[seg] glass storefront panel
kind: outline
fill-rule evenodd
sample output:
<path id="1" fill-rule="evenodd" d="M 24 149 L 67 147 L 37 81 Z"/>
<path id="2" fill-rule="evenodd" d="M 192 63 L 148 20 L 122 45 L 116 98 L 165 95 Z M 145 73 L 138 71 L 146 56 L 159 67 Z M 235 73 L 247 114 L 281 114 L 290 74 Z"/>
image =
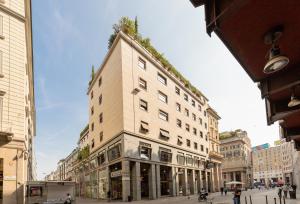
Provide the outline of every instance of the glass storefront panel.
<path id="1" fill-rule="evenodd" d="M 161 187 L 161 196 L 170 196 L 171 194 L 172 184 L 171 171 L 171 167 L 165 166 L 160 166 L 160 171 Z"/>

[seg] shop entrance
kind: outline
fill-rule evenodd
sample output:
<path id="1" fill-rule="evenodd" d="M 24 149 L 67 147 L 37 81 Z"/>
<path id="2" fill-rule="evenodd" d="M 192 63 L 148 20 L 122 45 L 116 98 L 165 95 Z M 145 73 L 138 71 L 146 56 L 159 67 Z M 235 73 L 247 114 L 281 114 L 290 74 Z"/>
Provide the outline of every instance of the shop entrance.
<path id="1" fill-rule="evenodd" d="M 150 172 L 150 164 L 142 163 L 141 162 L 140 169 L 141 185 L 141 197 L 144 198 L 149 198 L 149 189 L 150 175 L 149 170 Z"/>
<path id="2" fill-rule="evenodd" d="M 183 195 L 184 194 L 185 182 L 184 173 L 184 169 L 182 168 L 178 168 L 178 175 L 179 191 L 179 195 Z"/>
<path id="3" fill-rule="evenodd" d="M 122 167 L 121 162 L 115 164 L 110 166 L 110 184 L 111 182 L 110 189 L 110 195 L 112 200 L 121 200 L 122 198 Z"/>
<path id="4" fill-rule="evenodd" d="M 161 196 L 169 196 L 171 195 L 172 183 L 171 171 L 171 167 L 165 166 L 160 166 L 160 171 L 161 187 Z"/>

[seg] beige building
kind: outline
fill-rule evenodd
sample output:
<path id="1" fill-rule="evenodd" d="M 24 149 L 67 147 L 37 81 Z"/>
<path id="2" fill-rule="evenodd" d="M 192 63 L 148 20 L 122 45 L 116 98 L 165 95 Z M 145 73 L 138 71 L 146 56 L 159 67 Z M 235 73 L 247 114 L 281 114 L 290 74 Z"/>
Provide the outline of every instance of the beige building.
<path id="1" fill-rule="evenodd" d="M 294 142 L 286 142 L 283 140 L 282 140 L 280 145 L 281 149 L 281 154 L 283 177 L 282 177 L 285 183 L 292 183 L 293 181 L 293 158 L 295 150 L 294 145 L 295 145 Z"/>
<path id="2" fill-rule="evenodd" d="M 224 157 L 222 165 L 222 169 L 223 179 L 224 185 L 229 182 L 234 181 L 242 182 L 243 184 L 239 187 L 246 188 L 252 186 L 252 172 L 251 149 L 251 142 L 248 136 L 247 137 L 247 132 L 239 129 L 234 131 L 224 132 L 220 134 L 221 147 L 220 148 L 221 153 Z M 233 185 L 227 185 L 227 187 L 232 188 L 235 186 Z"/>
<path id="3" fill-rule="evenodd" d="M 274 182 L 277 182 L 283 179 L 283 174 L 282 155 L 281 146 L 276 146 L 274 147 L 270 147 L 263 149 L 257 150 L 253 150 L 252 154 L 253 166 L 253 177 L 254 181 L 256 181 L 260 182 L 266 186 L 268 186 Z"/>
<path id="4" fill-rule="evenodd" d="M 209 106 L 207 110 L 208 116 L 208 125 L 209 147 L 209 159 L 213 164 L 211 171 L 212 177 L 211 181 L 212 183 L 212 191 L 214 192 L 219 191 L 222 186 L 223 188 L 222 173 L 221 165 L 223 158 L 223 157 L 221 153 L 220 152 L 220 143 L 218 126 L 218 122 L 221 118 L 214 109 Z"/>
<path id="5" fill-rule="evenodd" d="M 31 25 L 31 0 L 2 0 L 0 3 L 0 204 L 12 204 L 24 202 L 24 185 L 27 180 L 33 180 L 35 175 L 35 164 L 33 151 L 34 147 L 35 123 L 34 91 L 33 84 L 32 42 Z"/>
<path id="6" fill-rule="evenodd" d="M 197 96 L 170 72 L 163 67 L 154 57 L 132 38 L 120 32 L 92 81 L 88 90 L 89 102 L 89 131 L 88 135 L 90 156 L 75 171 L 84 173 L 83 177 L 87 185 L 81 194 L 94 198 L 106 199 L 108 190 L 111 194 L 112 199 L 121 199 L 126 201 L 130 195 L 135 201 L 145 198 L 155 199 L 164 196 L 170 196 L 194 194 L 198 192 L 201 187 L 211 190 L 211 170 L 206 168 L 208 159 L 209 148 L 208 129 L 208 99 L 202 94 Z"/>

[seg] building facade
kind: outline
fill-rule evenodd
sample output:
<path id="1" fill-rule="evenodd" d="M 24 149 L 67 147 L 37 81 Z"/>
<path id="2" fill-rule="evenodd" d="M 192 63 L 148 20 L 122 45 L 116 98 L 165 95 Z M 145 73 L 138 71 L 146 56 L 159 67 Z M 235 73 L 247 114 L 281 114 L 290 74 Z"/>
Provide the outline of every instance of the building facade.
<path id="1" fill-rule="evenodd" d="M 220 148 L 221 153 L 224 157 L 222 165 L 222 173 L 224 186 L 229 182 L 235 181 L 243 183 L 240 185 L 236 185 L 244 188 L 248 188 L 252 186 L 252 182 L 253 178 L 252 173 L 251 145 L 251 141 L 247 135 L 247 132 L 239 129 L 234 131 L 224 132 L 220 134 L 221 147 Z M 235 187 L 235 185 L 227 185 L 227 187 L 231 188 Z"/>
<path id="2" fill-rule="evenodd" d="M 24 185 L 26 181 L 35 179 L 35 166 L 34 153 L 35 117 L 33 78 L 32 45 L 31 22 L 31 0 L 6 0 L 0 2 L 0 204 L 12 204 L 24 202 Z"/>
<path id="3" fill-rule="evenodd" d="M 253 166 L 253 176 L 254 182 L 256 181 L 261 183 L 265 186 L 267 187 L 271 185 L 272 183 L 276 183 L 282 180 L 283 178 L 283 171 L 282 152 L 282 148 L 279 144 L 278 146 L 272 147 L 263 148 L 259 150 L 255 150 L 252 152 Z"/>
<path id="4" fill-rule="evenodd" d="M 221 118 L 214 109 L 209 106 L 207 110 L 208 116 L 208 124 L 209 146 L 209 161 L 214 164 L 213 165 L 211 170 L 212 178 L 212 191 L 214 192 L 219 191 L 221 187 L 223 187 L 222 175 L 222 171 L 221 166 L 223 158 L 222 154 L 220 152 L 220 143 L 218 126 L 218 122 Z"/>
<path id="5" fill-rule="evenodd" d="M 89 158 L 84 160 L 84 164 L 75 169 L 76 172 L 84 172 L 82 176 L 85 182 L 88 196 L 95 198 L 106 199 L 108 194 L 114 199 L 128 200 L 129 196 L 136 200 L 143 198 L 154 199 L 164 196 L 171 196 L 195 194 L 203 187 L 211 191 L 211 181 L 212 175 L 211 170 L 207 168 L 209 149 L 208 126 L 208 99 L 202 94 L 197 96 L 172 74 L 168 71 L 140 45 L 129 37 L 120 31 L 102 65 L 91 82 L 88 92 L 89 100 Z"/>
<path id="6" fill-rule="evenodd" d="M 282 159 L 281 157 L 282 165 L 283 177 L 282 177 L 285 183 L 292 183 L 293 181 L 293 158 L 295 150 L 294 145 L 296 144 L 293 142 L 285 142 L 285 140 L 281 140 L 280 145 L 281 149 L 281 153 Z"/>

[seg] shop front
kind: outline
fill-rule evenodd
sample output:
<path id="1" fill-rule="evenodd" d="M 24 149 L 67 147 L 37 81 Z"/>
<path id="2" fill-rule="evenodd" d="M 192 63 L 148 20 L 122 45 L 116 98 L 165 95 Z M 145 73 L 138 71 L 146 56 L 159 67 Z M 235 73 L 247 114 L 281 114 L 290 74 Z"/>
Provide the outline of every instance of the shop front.
<path id="1" fill-rule="evenodd" d="M 149 192 L 150 176 L 150 164 L 145 163 L 141 163 L 140 169 L 140 173 L 141 189 L 141 197 L 145 199 L 149 199 Z"/>
<path id="2" fill-rule="evenodd" d="M 114 164 L 109 167 L 110 171 L 110 189 L 109 193 L 112 200 L 121 200 L 122 198 L 122 166 L 121 162 Z"/>
<path id="3" fill-rule="evenodd" d="M 171 196 L 172 182 L 172 168 L 168 166 L 165 166 L 161 165 L 160 168 L 160 182 L 161 196 Z"/>

